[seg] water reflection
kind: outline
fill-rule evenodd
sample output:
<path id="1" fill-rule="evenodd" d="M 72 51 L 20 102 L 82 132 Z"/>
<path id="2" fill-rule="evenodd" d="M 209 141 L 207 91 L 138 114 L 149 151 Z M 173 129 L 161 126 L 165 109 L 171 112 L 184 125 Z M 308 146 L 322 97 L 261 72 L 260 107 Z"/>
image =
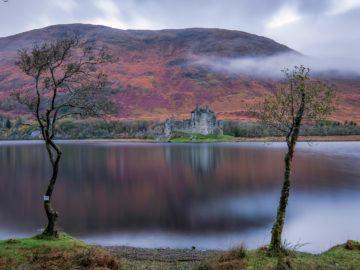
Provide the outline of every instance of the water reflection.
<path id="1" fill-rule="evenodd" d="M 206 248 L 228 248 L 230 238 L 239 242 L 247 239 L 253 243 L 258 244 L 265 239 L 274 218 L 283 171 L 283 157 L 285 149 L 283 144 L 244 143 L 200 144 L 147 144 L 62 142 L 63 154 L 58 182 L 54 194 L 54 206 L 60 213 L 59 226 L 69 233 L 95 243 L 111 244 L 125 244 L 146 246 L 146 238 L 162 235 L 164 246 L 182 247 L 191 243 Z M 294 162 L 293 192 L 290 198 L 288 224 L 295 220 L 305 228 L 315 218 L 308 215 L 300 222 L 303 207 L 310 207 L 306 213 L 313 213 L 315 208 L 307 205 L 311 202 L 326 202 L 317 211 L 330 214 L 330 206 L 335 194 L 343 194 L 338 205 L 351 198 L 351 203 L 343 203 L 355 211 L 359 196 L 349 195 L 360 185 L 360 157 L 356 156 L 360 149 L 360 143 L 319 143 L 315 145 L 299 144 Z M 34 234 L 45 222 L 41 199 L 50 173 L 48 160 L 43 145 L 39 143 L 0 143 L 0 238 L 8 238 L 13 235 Z M 295 224 L 287 227 L 289 236 L 297 234 L 291 231 L 295 227 L 299 237 L 305 233 Z M 340 214 L 346 215 L 351 213 L 340 210 Z M 325 194 L 325 200 L 316 200 Z M 163 242 L 157 241 L 158 246 Z"/>
<path id="2" fill-rule="evenodd" d="M 176 168 L 185 164 L 189 164 L 191 170 L 195 177 L 208 176 L 212 174 L 216 171 L 218 165 L 223 162 L 224 158 L 223 155 L 223 151 L 219 151 L 219 149 L 213 144 L 190 144 L 186 145 L 180 144 L 171 145 L 169 144 L 164 147 L 167 165 L 173 167 L 171 168 Z"/>

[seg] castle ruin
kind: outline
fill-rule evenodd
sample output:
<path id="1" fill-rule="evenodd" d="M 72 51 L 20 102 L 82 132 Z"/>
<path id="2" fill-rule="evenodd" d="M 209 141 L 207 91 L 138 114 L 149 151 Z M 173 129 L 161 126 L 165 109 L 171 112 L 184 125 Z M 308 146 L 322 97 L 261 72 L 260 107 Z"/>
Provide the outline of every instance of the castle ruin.
<path id="1" fill-rule="evenodd" d="M 210 110 L 208 106 L 204 109 L 198 106 L 191 112 L 191 119 L 187 119 L 182 121 L 175 120 L 173 115 L 170 120 L 168 118 L 165 123 L 164 136 L 169 137 L 172 131 L 177 131 L 185 133 L 201 134 L 206 135 L 210 134 L 223 135 L 223 124 L 221 120 L 216 120 L 216 116 L 214 112 Z"/>

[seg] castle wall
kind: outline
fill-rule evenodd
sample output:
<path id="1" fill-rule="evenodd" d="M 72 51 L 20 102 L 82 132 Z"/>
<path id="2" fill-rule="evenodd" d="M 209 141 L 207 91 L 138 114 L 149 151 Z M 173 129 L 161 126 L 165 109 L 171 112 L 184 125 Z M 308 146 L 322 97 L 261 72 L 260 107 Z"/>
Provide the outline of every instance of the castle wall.
<path id="1" fill-rule="evenodd" d="M 193 133 L 194 127 L 192 125 L 191 120 L 184 120 L 182 121 L 176 121 L 173 125 L 172 129 L 173 131 L 177 131 L 187 133 Z"/>
<path id="2" fill-rule="evenodd" d="M 164 134 L 167 137 L 171 135 L 171 131 L 175 131 L 187 133 L 201 134 L 205 135 L 210 134 L 223 134 L 223 126 L 222 121 L 216 120 L 215 112 L 210 111 L 207 106 L 205 110 L 200 107 L 197 107 L 191 114 L 191 119 L 180 121 L 176 121 L 173 116 L 170 120 L 166 120 Z"/>

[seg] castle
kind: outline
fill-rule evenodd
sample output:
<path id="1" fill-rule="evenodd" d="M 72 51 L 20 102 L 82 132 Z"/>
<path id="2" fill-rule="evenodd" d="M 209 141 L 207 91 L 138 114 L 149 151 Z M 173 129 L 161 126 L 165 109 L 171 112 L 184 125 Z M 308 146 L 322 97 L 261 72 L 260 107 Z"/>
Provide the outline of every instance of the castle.
<path id="1" fill-rule="evenodd" d="M 204 109 L 198 106 L 191 112 L 191 119 L 187 119 L 182 121 L 176 121 L 173 115 L 170 120 L 168 118 L 165 123 L 164 136 L 169 137 L 172 131 L 177 131 L 187 133 L 201 134 L 205 135 L 210 134 L 223 135 L 223 124 L 221 120 L 217 120 L 214 112 L 210 110 L 208 106 Z"/>

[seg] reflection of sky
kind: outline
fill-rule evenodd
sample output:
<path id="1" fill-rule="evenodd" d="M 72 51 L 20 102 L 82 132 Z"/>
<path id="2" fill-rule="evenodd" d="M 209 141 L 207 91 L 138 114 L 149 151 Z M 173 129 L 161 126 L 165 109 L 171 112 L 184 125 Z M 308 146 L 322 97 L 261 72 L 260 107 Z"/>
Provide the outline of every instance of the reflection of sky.
<path id="1" fill-rule="evenodd" d="M 315 153 L 328 156 L 338 156 L 349 157 L 360 158 L 360 141 L 356 141 L 352 142 L 297 142 L 295 156 L 303 152 L 307 154 L 307 155 L 311 153 L 313 154 Z M 242 147 L 258 148 L 273 149 L 281 149 L 286 150 L 286 146 L 285 142 L 247 142 L 242 143 Z M 226 143 L 230 146 L 236 146 L 236 143 Z M 360 162 L 360 160 L 356 161 Z"/>
<path id="2" fill-rule="evenodd" d="M 298 144 L 297 150 L 302 152 L 300 153 L 306 152 L 307 155 L 309 152 L 317 154 L 325 155 L 328 157 L 333 157 L 335 158 L 340 156 L 344 157 L 355 158 L 354 162 L 357 162 L 360 166 L 360 142 L 350 142 L 352 143 L 346 142 L 317 142 L 307 143 L 303 142 Z"/>
<path id="3" fill-rule="evenodd" d="M 301 248 L 299 250 L 308 252 L 319 253 L 325 251 L 330 247 L 337 244 L 342 243 L 350 239 L 360 239 L 360 234 L 359 227 L 360 219 L 356 212 L 354 214 L 354 207 L 360 205 L 360 192 L 344 193 L 327 195 L 295 193 L 291 195 L 289 202 L 288 213 L 284 229 L 283 238 L 290 246 L 300 244 Z M 189 248 L 194 245 L 199 249 L 227 249 L 238 245 L 243 242 L 248 248 L 252 249 L 269 243 L 270 237 L 271 223 L 267 226 L 244 232 L 213 233 L 197 235 L 180 234 L 158 231 L 142 232 L 125 232 L 86 237 L 82 238 L 91 244 L 112 245 L 120 245 L 151 248 L 155 247 L 168 248 Z M 264 200 L 260 198 L 249 198 L 246 200 L 233 198 L 224 202 L 219 202 L 220 208 L 226 211 L 241 213 L 243 215 L 251 217 L 259 213 L 269 214 L 269 211 L 274 212 L 274 205 L 273 200 L 277 198 L 274 194 L 268 197 L 263 194 L 267 198 Z M 226 204 L 230 209 L 223 209 Z"/>
<path id="4" fill-rule="evenodd" d="M 228 143 L 206 144 L 149 144 L 69 142 L 61 142 L 64 154 L 54 195 L 54 207 L 60 212 L 59 225 L 67 232 L 92 243 L 155 247 L 169 247 L 228 248 L 244 241 L 251 249 L 267 243 L 278 203 L 283 171 L 283 157 L 286 147 L 284 143 Z M 360 221 L 356 214 L 360 198 L 353 190 L 359 189 L 360 183 L 359 161 L 360 143 L 356 142 L 334 143 L 299 143 L 294 158 L 292 185 L 284 237 L 291 243 L 310 243 L 302 248 L 308 251 L 320 251 L 328 248 L 331 244 L 343 242 L 349 238 L 358 239 L 357 227 Z M 0 239 L 35 234 L 45 221 L 41 199 L 50 173 L 46 153 L 41 143 L 27 142 L 0 142 Z"/>
<path id="5" fill-rule="evenodd" d="M 313 193 L 314 194 L 295 193 L 290 200 L 288 212 L 289 216 L 284 231 L 284 236 L 287 241 L 294 244 L 298 242 L 303 243 L 309 243 L 301 249 L 311 252 L 318 252 L 323 251 L 336 244 L 342 243 L 350 239 L 360 239 L 360 230 L 359 232 L 360 218 L 357 210 L 360 203 L 360 191 L 343 191 L 336 193 L 321 194 Z"/>

